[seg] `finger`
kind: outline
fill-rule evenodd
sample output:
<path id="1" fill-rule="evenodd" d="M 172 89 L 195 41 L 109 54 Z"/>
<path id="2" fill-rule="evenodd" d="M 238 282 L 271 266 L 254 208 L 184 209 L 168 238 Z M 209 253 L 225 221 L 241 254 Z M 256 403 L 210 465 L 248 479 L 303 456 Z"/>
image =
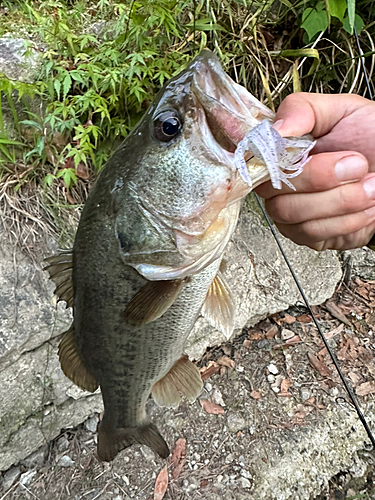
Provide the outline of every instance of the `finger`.
<path id="1" fill-rule="evenodd" d="M 310 133 L 317 138 L 327 134 L 339 121 L 359 108 L 368 104 L 368 101 L 363 97 L 351 94 L 332 94 L 296 93 L 288 96 L 281 104 L 276 114 L 274 128 L 283 136 L 299 136 Z"/>
<path id="2" fill-rule="evenodd" d="M 331 238 L 323 242 L 317 250 L 324 250 L 328 249 L 339 250 L 346 250 L 363 247 L 368 244 L 375 231 L 375 220 L 372 223 L 365 227 L 353 233 L 346 235 L 341 235 L 337 237 Z"/>
<path id="3" fill-rule="evenodd" d="M 322 153 L 311 157 L 311 161 L 305 165 L 303 172 L 298 176 L 291 180 L 296 189 L 297 193 L 304 193 L 324 191 L 332 189 L 345 182 L 358 180 L 364 177 L 368 171 L 368 163 L 365 157 L 358 153 L 346 152 Z M 273 188 L 271 182 L 261 184 L 256 189 L 257 194 L 265 199 L 268 199 L 281 194 L 294 192 L 290 188 L 283 184 L 282 189 L 278 190 Z"/>
<path id="4" fill-rule="evenodd" d="M 335 238 L 343 239 L 345 237 L 369 227 L 368 234 L 370 240 L 370 229 L 374 228 L 375 214 L 375 206 L 365 211 L 347 215 L 317 220 L 312 220 L 298 224 L 293 225 L 276 223 L 280 233 L 299 244 L 308 246 L 320 250 L 326 248 L 324 241 L 332 244 Z"/>
<path id="5" fill-rule="evenodd" d="M 306 193 L 288 194 L 280 196 L 276 196 L 266 201 L 266 209 L 274 221 L 285 224 L 296 224 L 311 220 L 331 218 L 331 217 L 356 213 L 371 208 L 375 203 L 375 174 L 369 174 L 363 181 L 353 183 L 345 184 L 328 191 L 313 193 Z"/>

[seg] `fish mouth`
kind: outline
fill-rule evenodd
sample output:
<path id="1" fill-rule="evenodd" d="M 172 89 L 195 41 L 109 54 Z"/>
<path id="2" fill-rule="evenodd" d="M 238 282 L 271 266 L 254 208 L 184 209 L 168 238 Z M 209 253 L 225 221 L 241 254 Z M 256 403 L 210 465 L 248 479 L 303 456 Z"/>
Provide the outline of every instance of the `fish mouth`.
<path id="1" fill-rule="evenodd" d="M 257 125 L 260 119 L 268 118 L 272 119 L 274 115 L 269 109 L 262 105 L 244 88 L 237 84 L 224 72 L 218 59 L 212 52 L 206 49 L 199 54 L 193 62 L 194 68 L 192 90 L 194 94 L 204 111 L 208 127 L 217 144 L 227 152 L 234 153 L 237 145 L 251 129 Z"/>

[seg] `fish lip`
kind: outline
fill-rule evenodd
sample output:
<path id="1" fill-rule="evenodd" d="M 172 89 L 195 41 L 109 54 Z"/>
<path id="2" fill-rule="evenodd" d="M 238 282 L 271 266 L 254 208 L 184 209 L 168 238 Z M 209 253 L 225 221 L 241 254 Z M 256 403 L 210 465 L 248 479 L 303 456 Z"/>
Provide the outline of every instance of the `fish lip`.
<path id="1" fill-rule="evenodd" d="M 212 52 L 205 50 L 198 55 L 194 61 L 194 69 L 191 89 L 197 100 L 202 107 L 205 113 L 208 126 L 216 142 L 229 153 L 234 153 L 237 145 L 251 128 L 255 126 L 257 122 L 251 112 L 248 105 L 237 91 L 235 82 L 224 72 L 218 59 Z"/>

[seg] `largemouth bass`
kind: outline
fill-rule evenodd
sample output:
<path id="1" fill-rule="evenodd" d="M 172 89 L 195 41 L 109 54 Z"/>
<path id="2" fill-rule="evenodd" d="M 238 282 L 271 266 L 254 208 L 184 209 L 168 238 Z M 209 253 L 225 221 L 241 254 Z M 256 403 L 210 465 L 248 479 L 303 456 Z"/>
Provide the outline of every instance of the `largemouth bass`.
<path id="1" fill-rule="evenodd" d="M 78 386 L 89 391 L 101 388 L 105 411 L 98 432 L 98 455 L 101 460 L 111 461 L 118 452 L 134 443 L 146 444 L 162 457 L 168 456 L 169 448 L 154 424 L 147 419 L 145 404 L 151 392 L 158 405 L 177 406 L 182 396 L 194 401 L 203 387 L 198 369 L 184 354 L 184 343 L 200 313 L 214 326 L 230 336 L 234 322 L 234 307 L 232 295 L 220 271 L 223 252 L 235 228 L 242 198 L 255 186 L 271 178 L 276 185 L 299 173 L 313 144 L 309 139 L 291 140 L 283 139 L 270 127 L 274 114 L 224 73 L 216 56 L 206 50 L 196 57 L 185 70 L 166 84 L 140 122 L 108 161 L 85 204 L 72 250 L 48 259 L 50 275 L 57 285 L 56 294 L 74 308 L 74 322 L 61 341 L 59 355 L 63 372 Z M 286 174 L 280 166 L 292 171 Z"/>

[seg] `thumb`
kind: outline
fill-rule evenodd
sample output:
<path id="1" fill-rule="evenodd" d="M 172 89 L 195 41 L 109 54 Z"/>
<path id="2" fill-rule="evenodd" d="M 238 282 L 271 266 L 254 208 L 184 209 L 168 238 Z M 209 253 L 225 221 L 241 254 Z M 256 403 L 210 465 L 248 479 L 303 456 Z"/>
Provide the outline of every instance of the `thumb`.
<path id="1" fill-rule="evenodd" d="M 299 136 L 310 133 L 316 138 L 322 137 L 331 131 L 339 121 L 365 103 L 361 102 L 366 99 L 359 96 L 351 94 L 325 94 L 303 93 L 296 93 L 288 96 L 281 104 L 276 114 L 274 128 L 283 136 Z"/>

